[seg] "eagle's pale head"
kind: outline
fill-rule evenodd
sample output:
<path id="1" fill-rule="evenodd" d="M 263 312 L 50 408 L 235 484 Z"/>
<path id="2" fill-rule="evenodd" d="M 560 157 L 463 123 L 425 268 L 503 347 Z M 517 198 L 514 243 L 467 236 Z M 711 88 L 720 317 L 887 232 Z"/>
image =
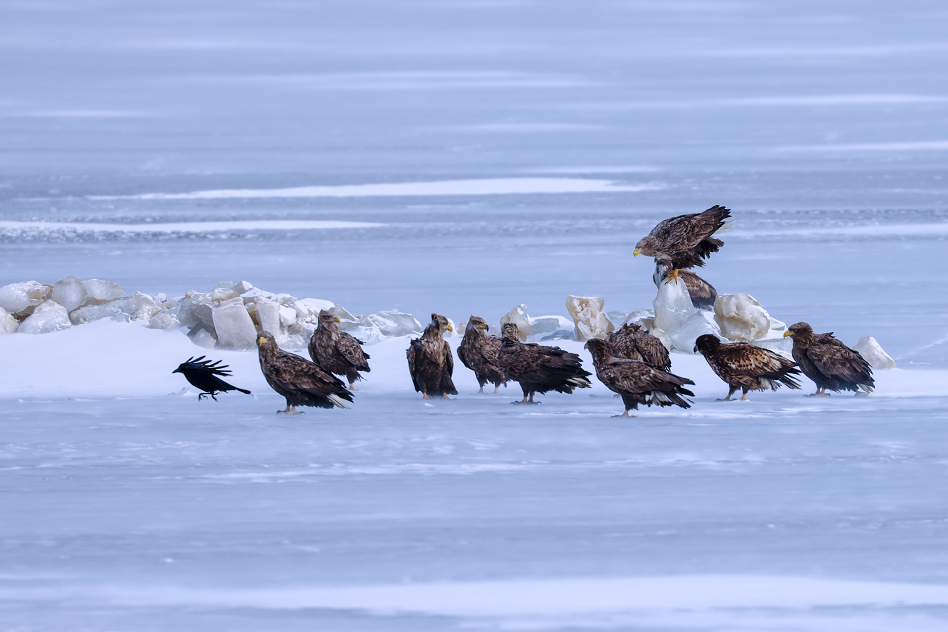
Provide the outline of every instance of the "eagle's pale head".
<path id="1" fill-rule="evenodd" d="M 450 321 L 444 316 L 436 313 L 432 313 L 431 318 L 431 324 L 434 325 L 443 330 L 452 331 L 453 333 L 453 327 L 450 325 Z"/>
<path id="2" fill-rule="evenodd" d="M 519 342 L 520 341 L 519 330 L 516 324 L 512 323 L 504 323 L 501 330 L 503 338 L 508 339 Z"/>
<path id="3" fill-rule="evenodd" d="M 332 323 L 339 323 L 341 322 L 339 318 L 327 310 L 320 310 L 318 317 L 318 321 L 323 324 L 328 325 Z"/>
<path id="4" fill-rule="evenodd" d="M 647 256 L 658 256 L 657 245 L 655 238 L 649 235 L 639 240 L 634 249 L 633 254 L 634 256 L 638 256 L 639 254 L 643 254 Z"/>
<path id="5" fill-rule="evenodd" d="M 471 315 L 471 316 L 467 324 L 467 329 L 476 330 L 482 330 L 486 331 L 490 328 L 483 318 L 477 316 Z"/>

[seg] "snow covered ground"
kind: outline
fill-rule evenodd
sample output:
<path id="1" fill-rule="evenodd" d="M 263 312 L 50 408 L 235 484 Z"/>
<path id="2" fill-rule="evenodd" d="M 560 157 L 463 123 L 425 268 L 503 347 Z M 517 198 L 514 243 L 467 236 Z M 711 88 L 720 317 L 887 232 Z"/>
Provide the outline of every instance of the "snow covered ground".
<path id="1" fill-rule="evenodd" d="M 564 314 L 567 295 L 604 296 L 606 311 L 648 308 L 654 296 L 651 261 L 632 257 L 631 246 L 661 218 L 725 203 L 737 222 L 702 274 L 723 293 L 747 292 L 784 323 L 805 320 L 851 344 L 871 334 L 900 366 L 877 374 L 878 391 L 870 397 L 805 398 L 802 391 L 753 394 L 749 402 L 716 402 L 726 391 L 701 358 L 673 354 L 674 371 L 697 381 L 692 409 L 643 409 L 635 419 L 612 419 L 622 408 L 602 385 L 527 408 L 509 405 L 520 389 L 479 396 L 472 375 L 459 365 L 457 400 L 422 402 L 409 386 L 402 337 L 369 347 L 373 368 L 350 409 L 277 416 L 284 403 L 262 382 L 255 353 L 199 349 L 183 333 L 103 320 L 55 333 L 0 336 L 0 630 L 81 630 L 943 630 L 948 622 L 948 276 L 948 152 L 944 71 L 948 56 L 948 14 L 939 2 L 849 3 L 462 2 L 238 3 L 237 2 L 9 3 L 0 27 L 0 282 L 111 279 L 129 290 L 175 296 L 242 278 L 271 291 L 335 301 L 357 315 L 396 308 L 424 320 L 434 310 L 460 323 L 473 313 L 493 322 L 520 302 L 534 315 Z M 203 352 L 231 364 L 234 383 L 254 391 L 199 403 L 174 367 Z"/>

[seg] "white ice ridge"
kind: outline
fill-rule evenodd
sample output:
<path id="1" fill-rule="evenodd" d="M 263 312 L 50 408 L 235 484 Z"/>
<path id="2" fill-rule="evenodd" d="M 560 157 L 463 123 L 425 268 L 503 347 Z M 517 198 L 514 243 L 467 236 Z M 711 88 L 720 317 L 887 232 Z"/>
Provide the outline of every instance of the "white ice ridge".
<path id="1" fill-rule="evenodd" d="M 124 196 L 89 196 L 90 199 L 138 199 L 161 200 L 199 199 L 300 198 L 311 198 L 326 197 L 333 198 L 395 196 L 495 195 L 516 194 L 553 194 L 576 193 L 631 192 L 658 190 L 664 188 L 661 184 L 622 185 L 609 180 L 576 178 L 495 178 L 481 179 L 346 185 L 307 186 L 275 189 L 229 189 L 196 191 L 184 193 L 148 193 Z"/>
<path id="2" fill-rule="evenodd" d="M 32 221 L 0 221 L 0 230 L 24 232 L 31 231 L 119 232 L 132 233 L 199 233 L 233 231 L 300 230 L 344 229 L 359 228 L 370 228 L 386 226 L 381 223 L 323 220 L 248 220 L 246 221 L 217 221 L 125 224 L 119 223 L 46 222 Z"/>
<path id="3" fill-rule="evenodd" d="M 645 612 L 668 609 L 707 610 L 726 608 L 772 608 L 791 609 L 829 607 L 948 606 L 948 585 L 858 581 L 781 576 L 699 575 L 669 577 L 591 578 L 400 584 L 368 586 L 261 589 L 209 589 L 153 586 L 150 590 L 97 589 L 96 598 L 136 605 L 173 605 L 209 607 L 249 607 L 265 609 L 290 609 L 313 608 L 415 612 L 451 616 L 488 616 L 559 615 L 635 611 Z"/>

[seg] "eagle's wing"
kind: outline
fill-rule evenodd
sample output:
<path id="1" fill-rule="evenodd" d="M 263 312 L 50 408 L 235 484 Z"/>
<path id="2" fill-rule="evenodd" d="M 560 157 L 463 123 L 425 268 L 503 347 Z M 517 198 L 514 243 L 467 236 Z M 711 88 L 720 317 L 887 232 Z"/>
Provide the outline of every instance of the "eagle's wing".
<path id="1" fill-rule="evenodd" d="M 872 379 L 872 370 L 870 365 L 861 355 L 849 348 L 837 339 L 829 337 L 824 337 L 819 344 L 813 344 L 807 350 L 807 356 L 820 371 L 828 377 L 840 378 L 856 384 L 862 384 Z"/>
<path id="2" fill-rule="evenodd" d="M 668 351 L 662 343 L 656 336 L 649 334 L 639 335 L 635 340 L 637 349 L 646 363 L 666 371 L 671 368 L 671 361 Z"/>
<path id="3" fill-rule="evenodd" d="M 338 393 L 340 389 L 345 390 L 345 385 L 338 379 L 315 364 L 300 357 L 282 351 L 272 362 L 268 363 L 268 376 L 285 390 L 290 391 L 297 390 L 324 397 Z"/>
<path id="4" fill-rule="evenodd" d="M 601 368 L 600 372 L 607 381 L 607 385 L 613 386 L 618 392 L 637 393 L 643 393 L 651 391 L 663 391 L 682 384 L 694 384 L 691 380 L 681 378 L 657 369 L 644 363 L 634 361 L 620 362 L 613 361 Z"/>
<path id="5" fill-rule="evenodd" d="M 407 351 L 407 358 L 413 385 L 416 391 L 420 391 L 416 377 L 417 373 L 417 359 L 421 349 L 421 339 L 412 339 L 409 347 Z"/>
<path id="6" fill-rule="evenodd" d="M 448 376 L 453 376 L 454 362 L 453 354 L 450 345 L 445 340 L 444 344 L 445 360 L 445 364 Z"/>
<path id="7" fill-rule="evenodd" d="M 753 377 L 766 377 L 776 374 L 788 368 L 789 361 L 783 358 L 774 352 L 745 343 L 734 343 L 725 345 L 721 345 L 715 353 L 718 357 L 718 361 L 729 366 L 731 370 L 738 374 Z"/>
<path id="8" fill-rule="evenodd" d="M 365 354 L 359 341 L 349 334 L 344 332 L 340 332 L 337 344 L 338 351 L 357 369 L 364 371 L 370 371 L 367 361 L 369 356 Z"/>

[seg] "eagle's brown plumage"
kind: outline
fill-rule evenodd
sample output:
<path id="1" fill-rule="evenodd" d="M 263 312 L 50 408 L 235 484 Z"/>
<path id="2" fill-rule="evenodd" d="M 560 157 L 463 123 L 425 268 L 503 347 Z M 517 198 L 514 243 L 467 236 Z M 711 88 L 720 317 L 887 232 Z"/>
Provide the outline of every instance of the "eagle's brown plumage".
<path id="1" fill-rule="evenodd" d="M 792 362 L 772 351 L 754 346 L 743 342 L 723 343 L 714 335 L 706 334 L 697 338 L 694 351 L 703 355 L 716 375 L 728 384 L 730 389 L 724 401 L 729 401 L 732 395 L 740 388 L 743 392 L 742 399 L 746 399 L 748 392 L 752 390 L 777 390 L 782 383 L 792 389 L 800 389 L 800 383 L 791 376 L 801 374 Z"/>
<path id="2" fill-rule="evenodd" d="M 552 390 L 563 393 L 572 393 L 574 388 L 587 388 L 592 386 L 587 378 L 592 374 L 582 368 L 582 362 L 579 356 L 556 347 L 522 343 L 519 338 L 519 334 L 516 324 L 507 323 L 502 326 L 503 341 L 498 354 L 498 364 L 509 380 L 517 381 L 521 386 L 525 398 L 515 404 L 534 403 L 534 393 L 545 393 Z"/>
<path id="3" fill-rule="evenodd" d="M 645 237 L 636 244 L 634 255 L 643 254 L 654 257 L 658 260 L 670 264 L 671 269 L 689 268 L 704 265 L 704 260 L 724 245 L 722 241 L 711 236 L 725 225 L 725 220 L 730 217 L 730 210 L 720 205 L 716 205 L 703 212 L 673 217 L 662 221 Z"/>
<path id="4" fill-rule="evenodd" d="M 444 330 L 453 331 L 447 318 L 441 315 L 433 313 L 431 322 L 426 328 L 420 338 L 412 340 L 406 354 L 410 372 L 415 389 L 423 394 L 424 399 L 429 399 L 429 394 L 442 396 L 446 399 L 449 394 L 458 394 L 452 380 L 454 362 L 450 346 L 443 338 Z"/>
<path id="5" fill-rule="evenodd" d="M 483 392 L 483 388 L 486 383 L 491 382 L 495 385 L 495 395 L 501 384 L 506 385 L 507 379 L 505 375 L 498 365 L 497 357 L 502 343 L 499 338 L 487 335 L 488 326 L 484 319 L 471 315 L 465 330 L 464 337 L 457 350 L 459 358 L 465 366 L 474 372 L 480 387 L 479 392 Z"/>
<path id="6" fill-rule="evenodd" d="M 663 371 L 643 362 L 625 358 L 618 358 L 613 355 L 612 344 L 605 340 L 590 339 L 584 347 L 591 352 L 598 379 L 608 388 L 622 397 L 625 410 L 621 417 L 629 417 L 629 410 L 636 410 L 639 404 L 665 406 L 677 405 L 683 408 L 689 408 L 691 403 L 682 396 L 694 396 L 693 392 L 683 387 L 695 383 L 691 380 Z"/>
<path id="7" fill-rule="evenodd" d="M 716 289 L 708 282 L 690 270 L 682 269 L 676 271 L 672 267 L 670 262 L 666 261 L 656 260 L 656 267 L 652 277 L 656 287 L 661 287 L 661 283 L 667 281 L 672 282 L 676 278 L 680 278 L 686 285 L 693 306 L 697 309 L 712 310 L 717 296 Z"/>
<path id="8" fill-rule="evenodd" d="M 671 361 L 668 351 L 659 339 L 651 334 L 636 323 L 626 323 L 619 329 L 608 334 L 607 340 L 611 345 L 611 352 L 613 357 L 630 359 L 644 362 L 663 371 L 668 371 L 671 367 Z"/>
<path id="9" fill-rule="evenodd" d="M 286 414 L 297 414 L 296 406 L 308 406 L 326 408 L 351 408 L 352 395 L 345 387 L 343 382 L 316 364 L 299 356 L 281 350 L 270 333 L 265 331 L 260 333 L 257 339 L 260 365 L 267 383 L 278 393 L 286 398 L 287 405 L 285 411 L 277 411 Z"/>
<path id="10" fill-rule="evenodd" d="M 371 357 L 364 352 L 361 346 L 361 342 L 349 334 L 338 330 L 336 323 L 340 322 L 338 317 L 326 310 L 320 310 L 318 317 L 318 325 L 312 336 L 308 346 L 309 355 L 315 363 L 333 374 L 346 376 L 349 383 L 349 388 L 353 390 L 353 382 L 362 378 L 359 371 L 370 372 L 370 368 L 367 361 Z"/>
<path id="11" fill-rule="evenodd" d="M 867 393 L 872 392 L 875 387 L 870 364 L 859 353 L 845 345 L 834 337 L 832 332 L 821 334 L 815 334 L 810 325 L 803 321 L 790 326 L 784 336 L 791 336 L 793 341 L 792 356 L 804 374 L 816 384 L 817 388 L 815 395 L 828 395 L 827 390 L 838 392 L 842 390 L 857 392 L 861 390 Z"/>

